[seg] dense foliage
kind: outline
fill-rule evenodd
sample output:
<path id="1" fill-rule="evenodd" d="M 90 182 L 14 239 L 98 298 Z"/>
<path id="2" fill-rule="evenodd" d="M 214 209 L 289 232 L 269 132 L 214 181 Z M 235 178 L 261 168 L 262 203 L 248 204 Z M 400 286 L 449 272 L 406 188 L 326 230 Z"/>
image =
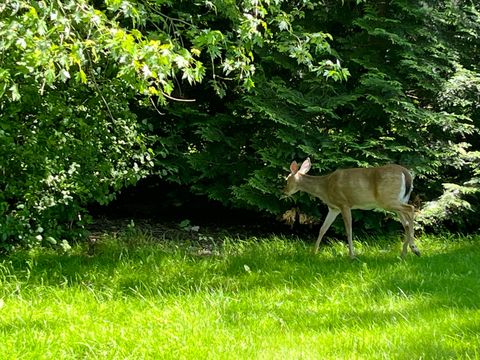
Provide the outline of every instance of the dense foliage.
<path id="1" fill-rule="evenodd" d="M 394 1 L 375 4 L 331 1 L 309 9 L 291 27 L 310 32 L 322 30 L 332 35 L 334 50 L 328 49 L 351 73 L 348 81 L 336 82 L 306 70 L 293 58 L 284 56 L 274 48 L 260 47 L 256 49 L 257 67 L 254 90 L 246 94 L 232 94 L 219 105 L 208 100 L 191 115 L 182 111 L 182 118 L 195 124 L 198 137 L 194 151 L 189 154 L 190 163 L 199 173 L 192 181 L 194 189 L 225 202 L 245 206 L 251 206 L 278 213 L 293 205 L 281 200 L 279 193 L 284 179 L 278 174 L 285 174 L 290 160 L 311 156 L 318 173 L 330 171 L 338 167 L 365 166 L 396 162 L 411 168 L 416 175 L 417 206 L 425 202 L 425 209 L 418 217 L 419 223 L 433 228 L 440 224 L 478 227 L 477 217 L 463 213 L 477 203 L 479 153 L 478 140 L 478 66 L 479 14 L 472 3 L 428 2 Z M 318 202 L 299 195 L 297 204 L 303 212 L 318 216 Z"/>
<path id="2" fill-rule="evenodd" d="M 150 174 L 189 186 L 193 191 L 232 206 L 250 208 L 280 214 L 295 205 L 304 213 L 319 216 L 319 207 L 307 196 L 283 201 L 279 192 L 290 160 L 310 156 L 318 173 L 339 167 L 375 165 L 393 161 L 409 166 L 416 174 L 416 191 L 424 202 L 440 197 L 438 201 L 427 203 L 419 218 L 424 225 L 450 224 L 459 219 L 464 229 L 479 225 L 475 217 L 455 216 L 460 211 L 478 207 L 479 162 L 480 12 L 472 1 L 409 1 L 371 2 L 367 1 L 197 0 L 192 2 L 164 0 L 126 1 L 5 0 L 0 6 L 0 172 L 0 245 L 6 249 L 17 243 L 60 242 L 77 235 L 85 223 L 85 205 L 92 202 L 109 203 L 119 189 Z"/>

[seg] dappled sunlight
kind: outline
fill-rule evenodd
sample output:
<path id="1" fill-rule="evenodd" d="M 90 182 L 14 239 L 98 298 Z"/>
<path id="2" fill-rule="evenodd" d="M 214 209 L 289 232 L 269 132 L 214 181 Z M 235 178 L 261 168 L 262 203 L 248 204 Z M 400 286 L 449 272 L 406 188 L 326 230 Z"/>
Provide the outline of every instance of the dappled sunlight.
<path id="1" fill-rule="evenodd" d="M 132 238 L 126 246 L 119 237 L 106 237 L 100 241 L 95 255 L 89 256 L 80 244 L 68 253 L 57 253 L 53 251 L 18 252 L 4 259 L 0 265 L 1 330 L 7 337 L 10 348 L 27 336 L 38 336 L 40 345 L 47 347 L 52 337 L 61 332 L 63 338 L 73 340 L 83 336 L 86 348 L 79 346 L 75 353 L 88 353 L 90 347 L 106 354 L 121 353 L 123 347 L 149 341 L 138 338 L 138 333 L 161 339 L 158 348 L 182 354 L 212 351 L 217 354 L 235 349 L 240 358 L 257 357 L 267 347 L 284 356 L 301 353 L 307 358 L 322 354 L 327 357 L 371 356 L 376 357 L 397 354 L 396 358 L 450 356 L 473 353 L 470 345 L 478 341 L 480 291 L 478 262 L 480 255 L 475 239 L 460 242 L 453 239 L 421 239 L 425 256 L 402 259 L 397 255 L 398 243 L 378 240 L 358 243 L 359 255 L 354 261 L 348 257 L 343 243 L 324 245 L 319 254 L 313 254 L 310 246 L 297 238 L 282 237 L 239 239 L 228 238 L 210 244 L 208 252 L 198 250 L 206 247 L 203 243 L 144 241 L 135 248 Z M 136 354 L 143 356 L 150 352 L 136 348 Z M 118 339 L 108 348 L 109 338 Z M 227 349 L 224 343 L 233 341 Z M 19 335 L 26 330 L 28 335 Z"/>

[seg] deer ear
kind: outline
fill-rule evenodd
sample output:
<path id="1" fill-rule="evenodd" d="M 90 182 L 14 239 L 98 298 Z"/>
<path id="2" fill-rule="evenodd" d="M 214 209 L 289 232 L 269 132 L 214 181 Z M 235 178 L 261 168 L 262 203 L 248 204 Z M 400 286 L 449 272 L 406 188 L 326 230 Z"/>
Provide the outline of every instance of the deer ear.
<path id="1" fill-rule="evenodd" d="M 310 170 L 311 166 L 310 158 L 307 158 L 302 164 L 300 169 L 299 172 L 300 173 L 305 174 Z"/>
<path id="2" fill-rule="evenodd" d="M 293 161 L 290 166 L 290 170 L 292 174 L 293 174 L 297 173 L 299 168 L 298 169 L 298 165 L 296 161 Z"/>

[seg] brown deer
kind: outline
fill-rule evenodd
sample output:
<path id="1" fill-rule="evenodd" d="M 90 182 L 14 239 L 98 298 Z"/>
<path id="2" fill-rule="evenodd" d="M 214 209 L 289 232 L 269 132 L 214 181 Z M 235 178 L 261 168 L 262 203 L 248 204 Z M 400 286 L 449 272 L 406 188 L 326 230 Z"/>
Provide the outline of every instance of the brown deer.
<path id="1" fill-rule="evenodd" d="M 370 210 L 375 208 L 379 208 L 396 213 L 405 230 L 405 238 L 401 255 L 405 256 L 409 245 L 413 253 L 420 256 L 420 252 L 414 242 L 414 206 L 407 204 L 413 188 L 413 181 L 412 176 L 408 170 L 401 166 L 393 164 L 379 167 L 363 168 L 339 169 L 325 176 L 311 176 L 307 174 L 311 167 L 310 159 L 306 158 L 299 169 L 297 162 L 293 161 L 290 166 L 290 173 L 287 178 L 284 193 L 289 196 L 299 191 L 303 191 L 317 197 L 328 206 L 329 211 L 322 225 L 315 245 L 314 252 L 318 252 L 318 248 L 323 237 L 337 216 L 341 213 L 344 221 L 347 235 L 350 257 L 355 258 L 352 240 L 352 222 L 351 209 L 358 209 Z"/>

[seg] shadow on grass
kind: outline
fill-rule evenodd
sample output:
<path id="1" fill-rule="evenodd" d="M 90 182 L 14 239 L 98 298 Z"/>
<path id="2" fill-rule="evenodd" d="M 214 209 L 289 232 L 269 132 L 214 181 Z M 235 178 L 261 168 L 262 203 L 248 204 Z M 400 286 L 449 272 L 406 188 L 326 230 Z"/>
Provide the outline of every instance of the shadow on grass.
<path id="1" fill-rule="evenodd" d="M 480 251 L 475 241 L 456 242 L 451 240 L 436 246 L 425 244 L 424 257 L 418 258 L 410 254 L 404 261 L 398 258 L 399 243 L 359 244 L 359 260 L 351 261 L 346 254 L 345 247 L 340 244 L 325 245 L 319 255 L 312 254 L 310 245 L 295 239 L 278 238 L 242 240 L 228 240 L 209 243 L 174 243 L 162 242 L 126 243 L 121 239 L 110 239 L 100 242 L 94 256 L 88 256 L 85 249 L 78 247 L 68 254 L 59 254 L 52 251 L 18 252 L 0 261 L 0 298 L 22 293 L 26 299 L 35 297 L 43 291 L 62 289 L 87 290 L 99 301 L 113 299 L 154 299 L 157 307 L 160 299 L 173 298 L 187 312 L 196 306 L 206 307 L 220 330 L 251 336 L 281 336 L 287 332 L 300 333 L 299 339 L 314 340 L 327 333 L 324 339 L 342 339 L 331 349 L 340 348 L 340 354 L 372 354 L 388 354 L 390 358 L 402 359 L 423 358 L 459 358 L 463 355 L 478 357 L 477 349 L 467 347 L 480 337 L 479 316 L 469 318 L 480 305 Z M 2 325 L 2 331 L 10 333 L 22 328 L 22 320 Z M 55 325 L 33 321 L 38 330 Z M 435 317 L 450 314 L 452 319 L 439 319 L 438 324 Z M 262 326 L 269 331 L 264 333 L 255 330 Z M 180 296 L 188 297 L 186 301 L 177 301 Z M 200 303 L 191 300 L 197 296 L 201 298 Z M 375 352 L 367 347 L 379 348 Z"/>
<path id="2" fill-rule="evenodd" d="M 323 288 L 331 290 L 346 284 L 365 284 L 364 295 L 380 299 L 390 296 L 410 297 L 416 294 L 434 298 L 436 304 L 453 307 L 479 308 L 480 300 L 480 266 L 480 252 L 475 242 L 469 242 L 416 258 L 411 255 L 405 260 L 400 260 L 396 255 L 396 249 L 364 251 L 357 261 L 352 261 L 344 254 L 335 254 L 335 247 L 325 246 L 319 255 L 312 254 L 310 246 L 298 240 L 278 238 L 274 239 L 241 241 L 228 240 L 222 243 L 213 244 L 205 254 L 205 244 L 146 243 L 136 247 L 117 240 L 108 240 L 100 244 L 95 256 L 87 256 L 83 249 L 78 249 L 71 254 L 59 254 L 51 251 L 21 252 L 4 259 L 0 266 L 0 281 L 16 285 L 11 287 L 33 289 L 37 286 L 64 287 L 78 286 L 101 292 L 105 290 L 118 296 L 160 296 L 193 294 L 201 292 L 223 291 L 233 293 L 255 291 L 262 289 L 281 289 L 286 287 L 296 290 L 311 289 L 317 285 L 319 294 Z"/>
<path id="3" fill-rule="evenodd" d="M 393 265 L 386 268 L 382 275 L 378 277 L 374 287 L 371 291 L 372 296 L 388 293 L 408 297 L 414 294 L 422 294 L 426 296 L 433 296 L 438 305 L 447 307 L 476 309 L 480 308 L 480 269 L 477 265 L 480 260 L 480 252 L 478 244 L 470 241 L 460 245 L 455 243 L 452 249 L 446 248 L 441 252 L 435 251 L 431 256 L 427 253 L 420 258 L 409 258 L 400 266 Z"/>

